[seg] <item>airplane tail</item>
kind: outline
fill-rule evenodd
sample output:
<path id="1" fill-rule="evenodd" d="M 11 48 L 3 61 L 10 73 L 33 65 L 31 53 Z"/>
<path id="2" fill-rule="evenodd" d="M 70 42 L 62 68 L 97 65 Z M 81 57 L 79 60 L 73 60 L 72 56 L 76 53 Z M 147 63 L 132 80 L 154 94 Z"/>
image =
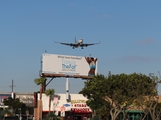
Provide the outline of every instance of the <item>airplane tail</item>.
<path id="1" fill-rule="evenodd" d="M 75 39 L 75 44 L 77 41 L 76 40 L 76 36 Z"/>

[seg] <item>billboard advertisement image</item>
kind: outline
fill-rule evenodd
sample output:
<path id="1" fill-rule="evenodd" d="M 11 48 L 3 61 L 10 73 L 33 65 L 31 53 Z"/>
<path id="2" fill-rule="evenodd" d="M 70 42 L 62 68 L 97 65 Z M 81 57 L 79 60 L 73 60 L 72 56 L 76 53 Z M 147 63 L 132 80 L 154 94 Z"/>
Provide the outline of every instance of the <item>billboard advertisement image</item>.
<path id="1" fill-rule="evenodd" d="M 51 101 L 51 105 L 50 110 L 53 111 L 61 112 L 66 111 L 71 111 L 75 113 L 91 113 L 92 111 L 89 106 L 87 106 L 86 102 L 88 99 L 81 94 L 70 94 L 70 99 L 68 102 L 66 99 L 66 94 L 55 94 L 54 96 L 53 94 Z M 44 94 L 42 94 L 42 100 L 43 108 L 43 112 L 49 111 L 49 96 L 47 96 Z M 41 94 L 38 94 L 38 98 L 39 100 L 39 95 Z"/>
<path id="2" fill-rule="evenodd" d="M 42 57 L 42 65 L 41 74 L 42 76 L 51 77 L 70 77 L 85 78 L 89 78 L 97 74 L 97 58 L 90 57 L 74 56 L 65 55 L 51 54 L 43 54 Z"/>

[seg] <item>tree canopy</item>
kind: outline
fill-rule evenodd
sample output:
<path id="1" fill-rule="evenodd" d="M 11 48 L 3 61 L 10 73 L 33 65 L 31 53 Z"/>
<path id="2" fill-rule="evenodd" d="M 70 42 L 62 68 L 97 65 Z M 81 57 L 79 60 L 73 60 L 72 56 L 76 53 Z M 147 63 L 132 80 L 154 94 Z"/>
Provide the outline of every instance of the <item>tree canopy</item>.
<path id="1" fill-rule="evenodd" d="M 84 88 L 79 92 L 88 98 L 87 105 L 91 107 L 90 108 L 96 111 L 96 114 L 100 115 L 102 117 L 106 117 L 98 110 L 105 110 L 109 109 L 110 111 L 111 112 L 107 114 L 110 114 L 112 118 L 110 119 L 114 120 L 123 109 L 128 109 L 131 107 L 132 107 L 133 102 L 140 96 L 145 96 L 150 95 L 155 88 L 156 83 L 150 77 L 143 74 L 141 74 L 133 73 L 133 74 L 126 75 L 128 74 L 123 74 L 111 75 L 111 74 L 107 77 L 106 77 L 103 75 L 98 75 L 92 78 L 94 79 L 90 80 L 86 80 Z"/>
<path id="2" fill-rule="evenodd" d="M 54 89 L 47 89 L 45 92 L 46 96 L 52 97 L 54 95 L 55 91 Z"/>
<path id="3" fill-rule="evenodd" d="M 10 97 L 6 99 L 5 98 L 3 102 L 5 106 L 7 106 L 11 109 L 13 110 L 14 113 L 18 108 L 26 108 L 26 105 L 24 103 L 20 102 L 20 100 L 18 98 L 14 99 L 11 97 Z"/>
<path id="4" fill-rule="evenodd" d="M 38 85 L 43 85 L 45 83 L 46 79 L 45 77 L 42 77 L 34 79 L 34 82 Z"/>
<path id="5" fill-rule="evenodd" d="M 40 85 L 40 99 L 41 101 L 42 97 L 43 88 L 46 82 L 46 78 L 44 77 L 39 76 L 41 77 L 39 78 L 34 79 L 34 81 L 36 85 Z"/>
<path id="6" fill-rule="evenodd" d="M 49 96 L 49 112 L 50 114 L 51 101 L 53 94 L 54 96 L 55 90 L 53 89 L 49 89 L 45 91 L 46 96 Z"/>

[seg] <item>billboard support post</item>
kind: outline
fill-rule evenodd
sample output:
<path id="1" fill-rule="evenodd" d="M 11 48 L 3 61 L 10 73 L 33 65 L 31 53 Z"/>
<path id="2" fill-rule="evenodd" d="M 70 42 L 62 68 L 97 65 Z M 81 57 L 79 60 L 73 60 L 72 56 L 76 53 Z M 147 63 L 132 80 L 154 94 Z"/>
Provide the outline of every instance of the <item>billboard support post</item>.
<path id="1" fill-rule="evenodd" d="M 56 77 L 52 77 L 52 79 L 47 83 L 45 87 L 47 87 L 47 85 Z"/>
<path id="2" fill-rule="evenodd" d="M 69 98 L 69 84 L 68 77 L 66 77 L 66 99 L 68 102 Z"/>

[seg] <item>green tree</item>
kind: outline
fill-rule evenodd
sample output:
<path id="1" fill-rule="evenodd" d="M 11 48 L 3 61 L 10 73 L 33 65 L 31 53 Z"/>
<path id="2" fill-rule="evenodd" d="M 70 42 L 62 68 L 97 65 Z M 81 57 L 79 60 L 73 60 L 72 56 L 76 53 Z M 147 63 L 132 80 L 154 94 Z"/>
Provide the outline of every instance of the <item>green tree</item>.
<path id="1" fill-rule="evenodd" d="M 146 88 L 152 90 L 150 91 L 149 92 L 149 93 L 143 96 L 136 94 L 138 97 L 136 101 L 137 101 L 137 106 L 141 107 L 142 110 L 143 108 L 143 110 L 146 116 L 148 114 L 151 116 L 152 120 L 155 120 L 159 118 L 160 116 L 160 111 L 159 106 L 161 105 L 157 102 L 159 102 L 159 97 L 157 89 L 158 89 L 158 84 L 159 86 L 160 80 L 159 81 L 158 77 L 154 76 L 150 76 L 152 80 L 150 81 L 149 82 L 149 86 Z M 142 85 L 142 83 L 139 84 Z"/>
<path id="2" fill-rule="evenodd" d="M 44 86 L 46 82 L 46 78 L 44 77 L 39 76 L 41 77 L 39 78 L 34 79 L 35 84 L 40 85 L 40 101 L 42 98 L 43 86 Z"/>
<path id="3" fill-rule="evenodd" d="M 43 89 L 46 83 L 46 78 L 44 77 L 39 76 L 41 77 L 39 78 L 34 79 L 34 82 L 38 85 L 40 85 L 40 100 L 38 102 L 38 120 L 42 120 L 42 95 Z"/>
<path id="4" fill-rule="evenodd" d="M 100 118 L 108 118 L 110 113 L 109 112 L 109 104 L 104 98 L 104 92 L 105 86 L 102 85 L 106 82 L 107 78 L 102 75 L 97 75 L 99 76 L 95 76 L 92 80 L 87 80 L 85 83 L 85 85 L 83 89 L 78 93 L 82 94 L 88 98 L 87 105 L 91 108 L 93 112 L 93 116 L 99 115 Z"/>
<path id="5" fill-rule="evenodd" d="M 46 96 L 50 97 L 49 98 L 49 113 L 50 115 L 51 102 L 52 96 L 54 95 L 55 91 L 54 89 L 49 89 L 45 91 Z"/>
<path id="6" fill-rule="evenodd" d="M 19 98 L 14 99 L 11 97 L 4 99 L 4 102 L 3 100 L 4 105 L 9 107 L 9 110 L 10 108 L 13 112 L 13 113 L 17 112 L 15 111 L 19 109 L 17 108 L 19 108 L 23 109 L 21 108 L 25 109 L 26 107 L 26 105 L 24 103 L 20 102 Z"/>
<path id="7" fill-rule="evenodd" d="M 147 75 L 133 73 L 133 74 L 126 75 L 128 74 L 123 74 L 111 75 L 111 74 L 107 77 L 100 75 L 95 76 L 92 80 L 88 80 L 85 82 L 85 86 L 80 93 L 81 93 L 88 98 L 87 104 L 93 109 L 94 109 L 100 117 L 101 113 L 101 112 L 97 111 L 101 108 L 104 109 L 102 108 L 110 109 L 110 112 L 111 120 L 115 120 L 119 114 L 121 112 L 132 107 L 132 105 L 133 101 L 137 99 L 139 97 L 137 95 L 143 96 L 148 95 L 150 94 L 153 88 L 151 86 L 153 85 L 153 81 L 150 77 L 146 76 Z"/>
<path id="8" fill-rule="evenodd" d="M 159 118 L 161 114 L 161 103 L 158 103 L 155 109 L 156 109 L 156 113 L 158 119 Z"/>

